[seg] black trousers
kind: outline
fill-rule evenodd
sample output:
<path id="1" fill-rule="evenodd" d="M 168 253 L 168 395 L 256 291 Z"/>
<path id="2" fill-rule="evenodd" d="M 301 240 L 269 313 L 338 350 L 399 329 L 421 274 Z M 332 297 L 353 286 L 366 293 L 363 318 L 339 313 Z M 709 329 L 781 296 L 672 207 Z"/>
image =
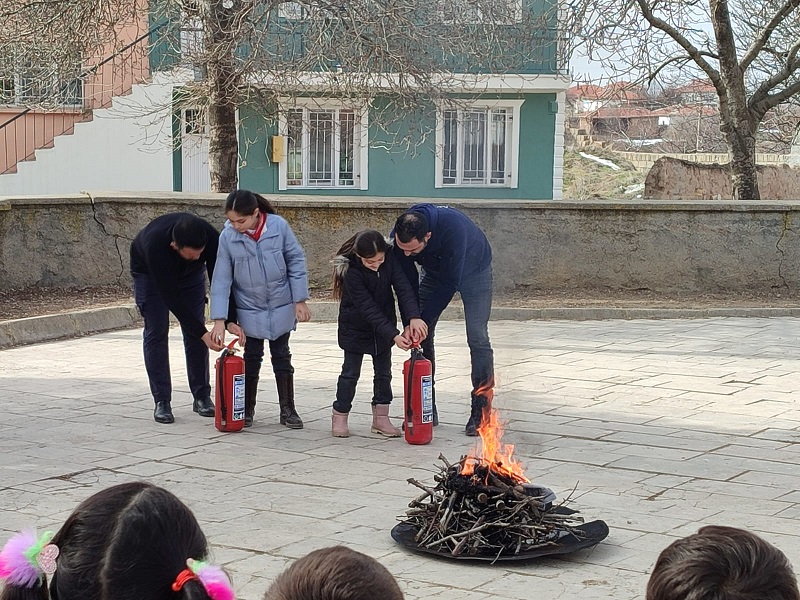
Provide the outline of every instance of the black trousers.
<path id="1" fill-rule="evenodd" d="M 148 274 L 133 274 L 133 286 L 135 302 L 144 321 L 143 342 L 144 361 L 154 402 L 171 401 L 172 391 L 168 346 L 169 326 L 169 311 L 156 284 Z M 181 323 L 189 386 L 195 400 L 210 398 L 210 386 L 209 349 L 201 338 L 187 332 Z M 180 291 L 189 302 L 195 315 L 200 319 L 204 320 L 206 287 L 204 271 L 193 280 L 185 283 Z"/>
<path id="2" fill-rule="evenodd" d="M 274 373 L 283 373 L 294 374 L 294 369 L 291 362 L 291 354 L 289 344 L 290 332 L 288 332 L 274 340 L 268 340 L 271 362 Z M 259 376 L 263 360 L 264 352 L 264 344 L 265 340 L 258 338 L 247 336 L 244 350 L 245 372 L 246 378 L 256 378 Z"/>
<path id="3" fill-rule="evenodd" d="M 338 379 L 336 397 L 333 407 L 337 412 L 344 413 L 350 412 L 362 366 L 364 354 L 345 351 L 342 371 Z M 372 405 L 385 404 L 390 404 L 393 398 L 391 385 L 392 371 L 391 348 L 376 355 L 372 356 L 374 373 Z"/>

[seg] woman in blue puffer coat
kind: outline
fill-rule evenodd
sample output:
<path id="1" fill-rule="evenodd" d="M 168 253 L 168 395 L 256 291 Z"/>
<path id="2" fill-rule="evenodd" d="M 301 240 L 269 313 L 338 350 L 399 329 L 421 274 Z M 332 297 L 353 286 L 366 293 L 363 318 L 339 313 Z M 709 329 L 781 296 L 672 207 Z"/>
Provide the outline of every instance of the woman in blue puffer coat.
<path id="1" fill-rule="evenodd" d="M 252 426 L 260 371 L 264 352 L 264 340 L 268 341 L 272 366 L 276 379 L 280 411 L 280 423 L 291 429 L 300 429 L 304 425 L 294 405 L 294 387 L 289 338 L 297 323 L 311 320 L 306 302 L 309 297 L 307 272 L 304 252 L 287 222 L 277 214 L 273 206 L 262 196 L 246 190 L 238 190 L 230 193 L 225 202 L 226 224 L 220 236 L 215 273 L 211 285 L 211 317 L 215 322 L 211 338 L 223 342 L 231 292 L 235 300 L 238 323 L 243 331 L 245 371 L 245 427 Z"/>

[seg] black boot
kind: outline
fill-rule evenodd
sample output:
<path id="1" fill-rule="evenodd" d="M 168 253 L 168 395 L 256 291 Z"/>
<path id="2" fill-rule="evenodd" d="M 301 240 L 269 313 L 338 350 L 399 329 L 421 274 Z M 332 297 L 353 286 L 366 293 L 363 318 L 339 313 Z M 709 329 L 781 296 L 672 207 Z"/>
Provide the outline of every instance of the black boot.
<path id="1" fill-rule="evenodd" d="M 259 377 L 246 377 L 245 382 L 245 408 L 244 427 L 251 427 L 253 423 Z"/>
<path id="2" fill-rule="evenodd" d="M 438 426 L 439 422 L 438 413 L 436 405 L 435 396 L 434 397 L 432 401 L 432 408 L 433 426 Z"/>
<path id="3" fill-rule="evenodd" d="M 204 417 L 213 417 L 215 414 L 215 409 L 214 405 L 209 398 L 204 398 L 200 399 L 195 399 L 193 403 L 193 411 Z"/>
<path id="4" fill-rule="evenodd" d="M 154 416 L 154 421 L 161 423 L 174 423 L 174 417 L 171 408 L 171 403 L 168 401 L 159 401 L 155 403 Z"/>
<path id="5" fill-rule="evenodd" d="M 276 373 L 276 379 L 280 409 L 280 423 L 291 429 L 299 429 L 303 428 L 303 423 L 296 411 L 294 401 L 294 394 L 293 373 L 280 372 L 282 373 Z"/>
<path id="6" fill-rule="evenodd" d="M 465 428 L 465 435 L 474 437 L 478 435 L 478 428 L 481 424 L 484 418 L 484 411 L 489 405 L 488 400 L 483 396 L 473 396 L 471 403 L 471 414 Z"/>

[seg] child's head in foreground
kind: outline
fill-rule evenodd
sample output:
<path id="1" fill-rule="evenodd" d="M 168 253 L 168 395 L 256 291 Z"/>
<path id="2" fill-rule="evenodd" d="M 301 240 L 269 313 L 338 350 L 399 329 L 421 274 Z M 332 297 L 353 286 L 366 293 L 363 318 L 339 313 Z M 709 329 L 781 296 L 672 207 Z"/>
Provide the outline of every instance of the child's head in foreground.
<path id="1" fill-rule="evenodd" d="M 753 533 L 738 528 L 719 526 L 708 526 L 700 529 L 697 533 L 676 541 L 662 551 L 655 565 L 647 586 L 646 600 L 800 600 L 797 581 L 787 557 L 778 549 Z"/>
<path id="2" fill-rule="evenodd" d="M 391 573 L 376 560 L 366 555 L 342 546 L 335 546 L 314 551 L 296 561 L 276 578 L 265 594 L 262 600 L 403 600 L 403 594 Z"/>

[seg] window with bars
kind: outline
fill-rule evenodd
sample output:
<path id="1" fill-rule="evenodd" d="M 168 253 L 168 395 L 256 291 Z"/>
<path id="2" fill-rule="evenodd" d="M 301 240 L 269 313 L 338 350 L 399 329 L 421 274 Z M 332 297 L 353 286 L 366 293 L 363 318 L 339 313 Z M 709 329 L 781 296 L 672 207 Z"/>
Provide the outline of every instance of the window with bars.
<path id="1" fill-rule="evenodd" d="M 436 5 L 439 18 L 443 23 L 477 24 L 484 23 L 505 24 L 518 23 L 522 17 L 522 0 L 436 0 Z"/>
<path id="2" fill-rule="evenodd" d="M 437 158 L 438 164 L 437 187 L 452 186 L 491 186 L 516 187 L 516 163 L 518 155 L 518 116 L 520 101 L 510 106 L 483 106 L 477 105 L 460 108 L 446 108 L 439 111 L 437 133 Z"/>
<path id="3" fill-rule="evenodd" d="M 70 106 L 81 105 L 83 101 L 83 83 L 79 77 L 80 63 L 76 59 L 71 65 L 65 66 L 56 65 L 46 52 L 31 51 L 22 56 L 15 57 L 8 55 L 0 57 L 0 104 L 22 106 L 36 104 L 51 106 Z"/>
<path id="4" fill-rule="evenodd" d="M 346 4 L 343 2 L 305 3 L 289 0 L 280 3 L 277 8 L 277 13 L 280 18 L 290 20 L 319 19 L 335 19 L 342 13 L 346 12 L 347 8 Z"/>
<path id="5" fill-rule="evenodd" d="M 200 109 L 194 108 L 184 109 L 184 116 L 183 123 L 184 133 L 188 135 L 208 135 L 205 112 Z"/>
<path id="6" fill-rule="evenodd" d="M 286 152 L 285 163 L 281 163 L 282 173 L 281 181 L 283 189 L 295 187 L 317 188 L 326 187 L 350 187 L 364 189 L 366 162 L 366 145 L 363 138 L 366 132 L 365 114 L 358 110 L 342 107 L 304 107 L 286 110 L 284 128 L 286 139 Z"/>

